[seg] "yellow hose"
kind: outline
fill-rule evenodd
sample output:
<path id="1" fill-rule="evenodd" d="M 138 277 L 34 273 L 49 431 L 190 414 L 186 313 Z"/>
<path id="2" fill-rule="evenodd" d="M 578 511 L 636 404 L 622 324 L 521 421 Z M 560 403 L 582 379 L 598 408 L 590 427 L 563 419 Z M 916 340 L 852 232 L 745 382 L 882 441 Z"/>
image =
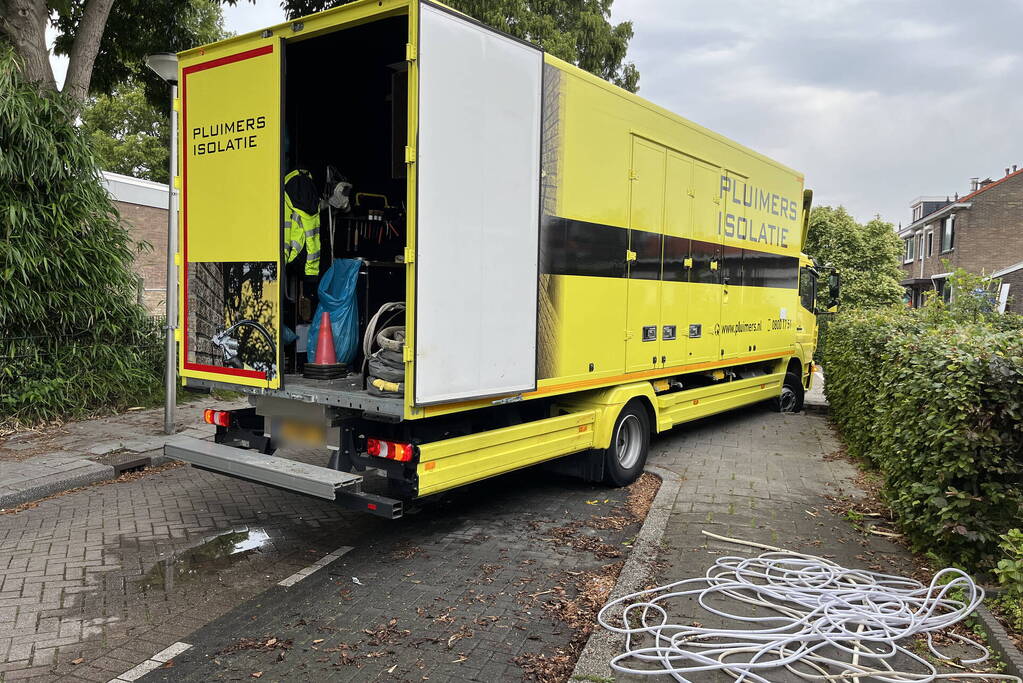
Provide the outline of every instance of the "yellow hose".
<path id="1" fill-rule="evenodd" d="M 400 384 L 398 383 L 386 381 L 378 378 L 371 382 L 372 385 L 381 391 L 392 392 L 400 392 L 403 390 Z"/>

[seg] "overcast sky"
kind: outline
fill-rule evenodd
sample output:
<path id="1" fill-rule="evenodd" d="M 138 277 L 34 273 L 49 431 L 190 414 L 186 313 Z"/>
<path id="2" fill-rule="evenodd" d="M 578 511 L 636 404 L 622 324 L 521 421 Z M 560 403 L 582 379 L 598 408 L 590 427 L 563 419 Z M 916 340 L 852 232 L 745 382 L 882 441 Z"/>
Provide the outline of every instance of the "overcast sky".
<path id="1" fill-rule="evenodd" d="M 1012 163 L 1023 164 L 1023 66 L 1020 59 L 1023 0 L 733 0 L 727 3 L 686 0 L 615 0 L 614 20 L 633 20 L 635 32 L 628 56 L 641 70 L 640 95 L 803 172 L 818 204 L 843 204 L 861 221 L 879 214 L 886 220 L 907 222 L 909 201 L 918 196 L 966 193 L 970 176 L 999 178 Z M 224 9 L 227 29 L 242 33 L 284 20 L 277 0 L 258 0 L 254 5 L 244 1 Z"/>

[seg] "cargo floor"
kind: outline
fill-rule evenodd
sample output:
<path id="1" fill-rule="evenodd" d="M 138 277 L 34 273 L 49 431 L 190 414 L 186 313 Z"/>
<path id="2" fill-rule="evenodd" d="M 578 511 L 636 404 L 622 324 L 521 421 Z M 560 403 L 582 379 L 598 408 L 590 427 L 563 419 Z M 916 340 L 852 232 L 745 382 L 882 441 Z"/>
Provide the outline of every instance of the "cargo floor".
<path id="1" fill-rule="evenodd" d="M 221 388 L 248 393 L 300 400 L 306 402 L 349 408 L 399 419 L 403 417 L 403 401 L 399 398 L 383 397 L 372 395 L 363 389 L 362 374 L 354 373 L 342 378 L 331 380 L 316 380 L 304 378 L 301 374 L 284 374 L 281 389 L 264 389 L 244 387 L 213 381 L 188 379 L 189 386 L 201 386 L 213 388 Z"/>

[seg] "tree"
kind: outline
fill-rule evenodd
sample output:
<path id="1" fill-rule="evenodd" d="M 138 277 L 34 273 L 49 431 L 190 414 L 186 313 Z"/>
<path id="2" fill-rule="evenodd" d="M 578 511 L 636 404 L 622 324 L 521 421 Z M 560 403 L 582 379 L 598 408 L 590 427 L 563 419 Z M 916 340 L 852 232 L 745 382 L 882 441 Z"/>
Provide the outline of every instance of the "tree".
<path id="1" fill-rule="evenodd" d="M 170 136 L 167 111 L 169 104 L 166 84 L 139 65 L 109 58 L 110 67 L 104 60 L 102 52 L 96 63 L 95 89 L 108 89 L 109 93 L 89 98 L 82 112 L 82 125 L 92 142 L 102 169 L 158 182 L 167 182 L 167 167 Z M 223 28 L 222 6 L 210 0 L 190 0 L 191 10 L 182 16 L 181 21 L 192 26 L 181 30 L 183 35 L 193 36 L 201 44 L 223 39 L 229 35 Z M 139 43 L 131 52 L 141 53 L 147 51 L 146 44 L 157 44 L 161 38 L 154 34 L 143 40 L 137 34 L 131 38 Z M 108 86 L 107 82 L 119 74 L 125 74 L 125 80 Z M 108 25 L 108 31 L 118 32 L 120 27 Z"/>
<path id="2" fill-rule="evenodd" d="M 632 92 L 638 92 L 639 73 L 633 63 L 624 61 L 633 32 L 632 22 L 611 23 L 610 14 L 614 0 L 446 0 L 446 4 L 504 32 L 536 44 L 551 54 L 574 64 Z M 353 0 L 282 0 L 281 5 L 292 18 L 345 4 Z"/>
<path id="3" fill-rule="evenodd" d="M 57 90 L 44 35 L 50 21 L 57 31 L 54 52 L 69 57 L 68 69 L 62 92 L 76 102 L 83 103 L 90 92 L 110 93 L 114 87 L 133 76 L 142 79 L 153 92 L 153 102 L 157 96 L 166 99 L 166 89 L 156 76 L 144 72 L 143 63 L 145 55 L 157 51 L 176 51 L 218 39 L 222 31 L 219 2 L 214 0 L 45 0 L 0 0 L 0 41 L 13 47 L 26 81 L 37 84 L 48 93 Z"/>
<path id="4" fill-rule="evenodd" d="M 0 426 L 82 416 L 100 407 L 126 407 L 157 398 L 162 386 L 162 344 L 159 326 L 137 301 L 137 279 L 131 268 L 136 248 L 100 180 L 92 150 L 84 133 L 74 123 L 74 102 L 64 97 L 53 97 L 26 79 L 8 46 L 0 46 L 0 149 L 14 152 L 0 154 L 0 277 L 3 293 L 0 297 Z"/>
<path id="5" fill-rule="evenodd" d="M 904 290 L 899 283 L 904 275 L 899 265 L 902 252 L 902 244 L 895 232 L 892 224 L 877 218 L 861 225 L 842 207 L 819 206 L 812 209 L 807 242 L 804 251 L 824 266 L 834 267 L 840 275 L 842 283 L 840 307 L 875 307 L 891 305 L 900 302 Z M 822 309 L 827 307 L 827 287 L 820 287 L 818 304 Z"/>
<path id="6" fill-rule="evenodd" d="M 90 139 L 101 169 L 163 183 L 167 182 L 170 135 L 167 115 L 147 101 L 144 89 L 136 80 L 117 86 L 110 95 L 99 95 L 88 103 L 82 113 L 82 129 Z"/>

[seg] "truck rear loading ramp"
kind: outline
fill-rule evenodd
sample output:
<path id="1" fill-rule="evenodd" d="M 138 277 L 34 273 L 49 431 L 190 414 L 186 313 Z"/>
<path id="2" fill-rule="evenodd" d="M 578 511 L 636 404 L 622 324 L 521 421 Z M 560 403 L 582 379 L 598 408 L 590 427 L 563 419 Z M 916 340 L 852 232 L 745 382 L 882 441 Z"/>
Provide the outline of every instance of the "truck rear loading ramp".
<path id="1" fill-rule="evenodd" d="M 363 476 L 270 455 L 187 437 L 181 437 L 165 446 L 165 455 L 186 462 L 197 468 L 287 491 L 335 502 L 342 506 L 365 511 L 387 518 L 400 518 L 403 512 L 401 501 L 362 491 Z"/>

